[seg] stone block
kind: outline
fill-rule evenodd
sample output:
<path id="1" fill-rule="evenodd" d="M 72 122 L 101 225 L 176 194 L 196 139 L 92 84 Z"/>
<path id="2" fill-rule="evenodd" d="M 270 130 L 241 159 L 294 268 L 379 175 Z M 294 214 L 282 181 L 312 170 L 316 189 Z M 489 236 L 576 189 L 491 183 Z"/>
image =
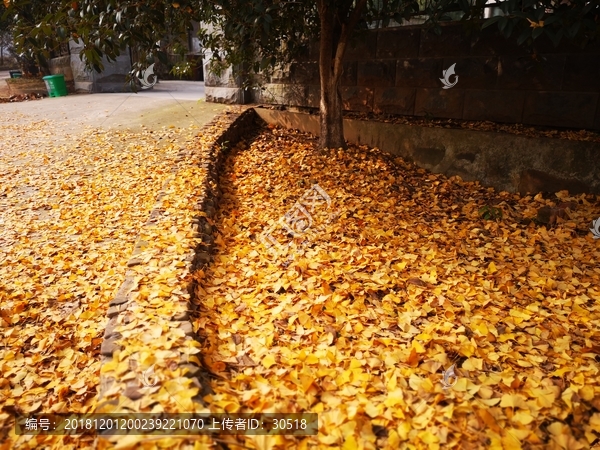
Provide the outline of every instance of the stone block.
<path id="1" fill-rule="evenodd" d="M 74 84 L 74 88 L 76 92 L 91 93 L 93 92 L 93 82 L 89 81 L 75 81 Z"/>
<path id="2" fill-rule="evenodd" d="M 270 77 L 270 81 L 274 83 L 291 83 L 291 66 L 293 66 L 289 64 L 282 67 L 280 67 L 274 70 Z M 297 62 L 292 64 L 298 64 Z"/>
<path id="3" fill-rule="evenodd" d="M 213 236 L 211 235 L 204 234 L 200 234 L 200 236 L 199 236 L 202 240 L 206 247 L 211 247 L 214 243 L 215 240 Z"/>
<path id="4" fill-rule="evenodd" d="M 230 104 L 243 104 L 244 100 L 244 96 L 243 89 L 239 88 L 227 87 L 219 87 L 205 86 L 205 95 L 207 103 L 208 102 Z"/>
<path id="5" fill-rule="evenodd" d="M 198 230 L 206 234 L 212 234 L 213 230 L 213 228 L 206 218 L 202 217 L 198 217 Z"/>
<path id="6" fill-rule="evenodd" d="M 114 299 L 109 302 L 109 306 L 111 306 L 123 304 L 129 301 L 131 297 L 130 298 L 131 294 L 132 293 L 128 292 L 123 294 L 118 293 L 115 297 Z"/>
<path id="7" fill-rule="evenodd" d="M 352 111 L 367 112 L 372 111 L 373 106 L 373 89 L 366 87 L 342 87 L 341 91 L 344 110 Z"/>
<path id="8" fill-rule="evenodd" d="M 396 76 L 395 85 L 398 87 L 411 87 L 434 88 L 441 88 L 442 84 L 440 80 L 443 70 L 443 60 L 432 58 L 417 58 L 398 61 L 396 65 Z"/>
<path id="9" fill-rule="evenodd" d="M 456 155 L 456 159 L 461 161 L 465 161 L 469 163 L 473 163 L 477 159 L 477 155 L 473 153 L 469 152 L 464 152 Z"/>
<path id="10" fill-rule="evenodd" d="M 118 316 L 113 316 L 108 322 L 105 328 L 105 330 L 104 337 L 107 338 L 114 334 L 115 334 L 115 329 L 119 323 L 118 322 Z"/>
<path id="11" fill-rule="evenodd" d="M 306 106 L 313 108 L 319 108 L 320 100 L 320 85 L 310 85 L 312 86 L 308 86 L 308 93 L 307 104 Z"/>
<path id="12" fill-rule="evenodd" d="M 562 82 L 566 57 L 565 55 L 549 55 L 545 56 L 546 60 L 535 61 L 531 56 L 523 56 L 505 55 L 499 57 L 498 76 L 497 88 L 509 90 L 514 89 L 541 90 L 559 90 Z"/>
<path id="13" fill-rule="evenodd" d="M 353 35 L 347 46 L 344 59 L 347 61 L 357 60 L 359 61 L 367 59 L 370 55 L 375 56 L 377 48 L 377 30 L 361 30 Z"/>
<path id="14" fill-rule="evenodd" d="M 172 320 L 175 321 L 188 321 L 189 319 L 189 311 L 181 311 L 176 313 L 172 316 Z"/>
<path id="15" fill-rule="evenodd" d="M 123 390 L 123 395 L 127 397 L 132 400 L 138 400 L 144 396 L 144 393 L 142 389 L 134 382 L 128 382 L 124 391 Z"/>
<path id="16" fill-rule="evenodd" d="M 448 90 L 440 89 L 417 89 L 415 108 L 415 115 L 422 116 L 430 113 L 433 117 L 448 118 L 454 118 L 458 119 L 462 118 L 463 105 L 464 99 L 464 90 L 453 88 Z"/>
<path id="17" fill-rule="evenodd" d="M 471 37 L 470 42 L 470 50 L 469 54 L 472 56 L 496 56 L 503 55 L 526 56 L 527 52 L 524 46 L 517 45 L 515 39 L 506 39 L 498 29 L 496 25 L 474 32 Z"/>
<path id="18" fill-rule="evenodd" d="M 465 89 L 493 89 L 497 83 L 498 65 L 498 59 L 495 57 L 470 57 L 466 58 L 445 58 L 443 64 L 444 71 L 456 62 L 455 73 L 459 78 L 456 86 Z M 454 82 L 453 76 L 450 82 Z M 440 74 L 439 79 L 443 76 Z"/>
<path id="19" fill-rule="evenodd" d="M 465 95 L 463 114 L 463 119 L 468 120 L 488 120 L 497 122 L 514 123 L 518 123 L 522 121 L 523 107 L 525 98 L 522 92 L 493 90 L 466 90 Z"/>
<path id="20" fill-rule="evenodd" d="M 135 258 L 131 258 L 127 263 L 127 267 L 133 267 L 142 264 L 143 260 L 142 259 L 138 257 L 133 257 Z"/>
<path id="21" fill-rule="evenodd" d="M 394 87 L 382 88 L 378 87 L 374 89 L 374 95 L 373 108 L 374 112 L 379 113 L 413 115 L 414 111 L 416 94 L 416 88 L 410 88 Z"/>
<path id="22" fill-rule="evenodd" d="M 432 169 L 442 162 L 446 153 L 446 149 L 442 146 L 437 147 L 416 147 L 413 152 L 412 157 L 415 162 L 422 167 Z"/>
<path id="23" fill-rule="evenodd" d="M 198 252 L 195 256 L 194 260 L 194 264 L 202 266 L 203 265 L 209 264 L 211 259 L 210 255 L 206 252 Z"/>
<path id="24" fill-rule="evenodd" d="M 418 57 L 420 37 L 421 37 L 420 29 L 416 27 L 399 27 L 391 29 L 383 29 L 378 31 L 376 59 L 397 59 L 414 58 Z"/>
<path id="25" fill-rule="evenodd" d="M 341 79 L 341 86 L 357 86 L 357 77 L 358 63 L 355 61 L 351 62 L 345 62 L 343 65 L 343 73 Z M 316 84 L 321 84 L 318 79 Z"/>
<path id="26" fill-rule="evenodd" d="M 470 38 L 467 37 L 461 26 L 451 25 L 442 26 L 442 34 L 438 36 L 431 30 L 421 29 L 420 45 L 419 52 L 419 57 L 440 57 L 463 56 L 469 55 L 470 49 Z"/>
<path id="27" fill-rule="evenodd" d="M 382 87 L 389 87 L 394 86 L 396 75 L 396 61 L 358 61 L 357 78 L 357 86 Z"/>
<path id="28" fill-rule="evenodd" d="M 584 47 L 570 42 L 565 38 L 561 39 L 559 45 L 555 46 L 553 42 L 543 33 L 540 37 L 535 40 L 534 45 L 537 53 L 544 54 L 577 54 L 596 55 L 600 55 L 600 41 L 596 40 L 589 43 Z"/>
<path id="29" fill-rule="evenodd" d="M 7 79 L 6 82 L 7 83 L 10 95 L 31 94 L 38 94 L 47 95 L 48 93 L 44 80 L 36 79 L 17 78 L 15 79 Z"/>
<path id="30" fill-rule="evenodd" d="M 215 208 L 210 206 L 206 206 L 204 209 L 204 213 L 205 212 L 207 217 L 209 218 L 213 218 L 216 213 L 216 209 Z"/>
<path id="31" fill-rule="evenodd" d="M 294 106 L 304 106 L 307 102 L 307 86 L 299 84 L 276 84 L 272 83 L 264 85 L 261 94 L 261 98 L 263 103 L 280 104 Z"/>
<path id="32" fill-rule="evenodd" d="M 599 94 L 587 93 L 563 92 L 534 92 L 526 93 L 523 112 L 523 123 L 538 125 L 562 127 L 587 128 L 592 128 L 594 125 L 594 116 L 597 106 Z"/>
<path id="33" fill-rule="evenodd" d="M 131 69 L 131 61 L 128 53 L 127 52 L 117 57 L 115 61 L 108 61 L 105 56 L 102 61 L 104 66 L 103 71 L 99 74 L 93 72 L 92 77 L 94 84 L 93 91 L 100 93 L 125 92 L 131 92 L 131 87 L 126 80 L 127 76 Z"/>
<path id="34" fill-rule="evenodd" d="M 66 82 L 73 81 L 73 74 L 70 63 L 71 59 L 71 55 L 61 56 L 62 57 L 53 58 L 48 60 L 48 64 L 51 75 L 58 74 L 63 74 Z"/>
<path id="35" fill-rule="evenodd" d="M 309 59 L 313 61 L 317 61 L 319 60 L 320 50 L 320 41 L 317 39 L 315 39 L 310 41 L 309 48 Z"/>
<path id="36" fill-rule="evenodd" d="M 193 327 L 190 321 L 180 321 L 179 324 L 178 328 L 182 330 L 186 336 L 193 336 L 194 334 Z"/>
<path id="37" fill-rule="evenodd" d="M 210 63 L 206 63 L 204 67 L 204 72 L 206 75 L 205 83 L 205 87 L 225 87 L 234 88 L 239 87 L 238 81 L 234 75 L 233 69 L 229 67 L 223 70 L 223 72 L 218 76 L 213 70 L 212 72 Z"/>
<path id="38" fill-rule="evenodd" d="M 293 63 L 290 68 L 290 83 L 303 84 L 307 85 L 310 84 L 319 84 L 319 66 L 317 62 L 304 62 L 300 63 Z"/>
<path id="39" fill-rule="evenodd" d="M 93 92 L 93 84 L 94 76 L 92 71 L 86 69 L 84 62 L 80 58 L 79 54 L 83 47 L 82 43 L 77 44 L 73 41 L 69 41 L 70 51 L 70 62 L 71 70 L 75 84 L 75 89 L 81 91 L 89 92 L 89 93 Z"/>
<path id="40" fill-rule="evenodd" d="M 600 56 L 594 57 L 590 57 L 590 55 L 580 54 L 569 54 L 566 58 L 566 62 L 562 86 L 561 90 L 566 91 L 591 92 L 600 92 Z"/>
<path id="41" fill-rule="evenodd" d="M 304 47 L 300 47 L 299 52 L 296 56 L 296 61 L 301 62 L 305 62 L 314 61 L 316 60 L 312 58 L 310 46 L 302 46 Z M 317 49 L 317 56 L 318 54 L 318 47 Z"/>
<path id="42" fill-rule="evenodd" d="M 105 356 L 109 356 L 113 354 L 116 350 L 120 348 L 117 337 L 110 337 L 112 338 L 104 339 L 104 340 L 101 345 L 101 354 Z"/>
<path id="43" fill-rule="evenodd" d="M 107 311 L 107 317 L 112 318 L 116 316 L 122 312 L 127 310 L 128 306 L 128 304 L 120 304 L 118 305 L 110 306 Z"/>
<path id="44" fill-rule="evenodd" d="M 540 192 L 545 192 L 554 193 L 563 190 L 567 190 L 570 194 L 575 195 L 589 192 L 589 186 L 578 180 L 572 179 L 560 178 L 538 170 L 529 169 L 522 173 L 519 182 L 518 190 L 522 195 L 531 194 L 535 195 Z"/>

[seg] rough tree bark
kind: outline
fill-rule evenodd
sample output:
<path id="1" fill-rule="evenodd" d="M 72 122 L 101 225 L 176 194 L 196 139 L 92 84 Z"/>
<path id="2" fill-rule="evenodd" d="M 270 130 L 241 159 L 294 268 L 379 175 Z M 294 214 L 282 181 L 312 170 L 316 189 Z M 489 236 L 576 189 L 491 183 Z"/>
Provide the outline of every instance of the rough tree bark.
<path id="1" fill-rule="evenodd" d="M 320 44 L 319 67 L 321 89 L 320 104 L 320 132 L 319 147 L 324 148 L 346 148 L 343 129 L 343 105 L 340 92 L 340 82 L 343 71 L 343 59 L 349 38 L 365 8 L 367 0 L 358 0 L 352 9 L 353 0 L 338 1 L 335 7 L 333 0 L 316 0 L 319 11 L 320 27 Z"/>

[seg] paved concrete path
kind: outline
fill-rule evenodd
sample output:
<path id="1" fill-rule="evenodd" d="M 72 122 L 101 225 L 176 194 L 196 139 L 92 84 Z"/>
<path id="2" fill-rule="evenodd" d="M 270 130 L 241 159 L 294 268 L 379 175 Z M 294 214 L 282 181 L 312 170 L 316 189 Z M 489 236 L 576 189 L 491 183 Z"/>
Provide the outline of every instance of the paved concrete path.
<path id="1" fill-rule="evenodd" d="M 161 81 L 150 90 L 145 90 L 135 93 L 93 94 L 76 94 L 55 98 L 46 98 L 42 100 L 0 104 L 0 117 L 12 116 L 12 123 L 28 123 L 46 119 L 55 121 L 56 135 L 59 140 L 63 135 L 77 134 L 86 128 L 119 129 L 138 129 L 142 124 L 151 129 L 159 129 L 165 126 L 187 127 L 194 124 L 201 126 L 208 122 L 218 113 L 225 109 L 225 105 L 204 103 L 204 83 L 184 81 Z"/>

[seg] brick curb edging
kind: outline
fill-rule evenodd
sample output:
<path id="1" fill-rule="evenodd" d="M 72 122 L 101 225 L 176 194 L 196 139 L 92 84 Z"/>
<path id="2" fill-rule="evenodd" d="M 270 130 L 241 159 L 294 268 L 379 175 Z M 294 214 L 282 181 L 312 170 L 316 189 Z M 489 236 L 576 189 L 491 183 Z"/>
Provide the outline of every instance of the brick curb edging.
<path id="1" fill-rule="evenodd" d="M 103 376 L 102 367 L 112 362 L 115 355 L 126 347 L 123 342 L 128 332 L 123 331 L 143 307 L 137 304 L 136 299 L 140 286 L 139 282 L 144 276 L 146 266 L 153 256 L 159 256 L 160 250 L 152 254 L 150 242 L 143 239 L 143 232 L 159 222 L 165 213 L 163 206 L 163 199 L 167 194 L 168 187 L 176 182 L 177 173 L 186 167 L 186 163 L 198 165 L 206 173 L 199 188 L 201 193 L 194 209 L 198 212 L 191 221 L 191 230 L 195 239 L 198 243 L 186 257 L 185 278 L 189 281 L 187 286 L 178 286 L 167 300 L 174 305 L 174 312 L 166 323 L 185 335 L 185 341 L 195 341 L 195 336 L 189 314 L 196 309 L 197 304 L 193 301 L 198 281 L 188 276 L 210 263 L 214 240 L 211 222 L 222 194 L 219 188 L 219 173 L 229 149 L 239 142 L 250 129 L 254 128 L 257 115 L 251 108 L 239 113 L 227 112 L 219 115 L 201 129 L 200 133 L 213 127 L 225 127 L 214 138 L 214 142 L 208 144 L 208 151 L 203 152 L 195 148 L 181 150 L 157 197 L 156 202 L 146 223 L 142 226 L 131 257 L 128 263 L 124 281 L 114 298 L 109 304 L 108 319 L 101 347 L 101 369 L 99 393 L 99 401 L 117 396 L 124 397 L 134 402 L 145 396 L 137 381 L 129 376 L 126 385 L 114 386 L 117 378 L 113 376 Z M 193 361 L 180 361 L 178 365 L 185 377 L 192 380 L 192 384 L 202 389 L 202 385 L 200 381 L 201 367 Z M 158 316 L 147 314 L 148 319 L 161 325 Z M 192 398 L 196 402 L 201 403 L 201 398 Z M 115 400 L 105 402 L 115 405 Z M 138 409 L 129 404 L 128 409 Z M 131 369 L 132 361 L 128 360 Z M 150 252 L 145 251 L 150 246 Z"/>

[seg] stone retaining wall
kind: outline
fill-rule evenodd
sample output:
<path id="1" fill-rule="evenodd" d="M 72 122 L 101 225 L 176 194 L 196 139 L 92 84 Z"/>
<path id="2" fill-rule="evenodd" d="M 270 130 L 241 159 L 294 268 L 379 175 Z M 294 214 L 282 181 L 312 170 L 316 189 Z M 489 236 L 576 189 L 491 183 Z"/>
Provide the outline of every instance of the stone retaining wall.
<path id="1" fill-rule="evenodd" d="M 510 192 L 533 193 L 566 190 L 573 194 L 586 192 L 600 193 L 600 147 L 599 143 L 546 138 L 533 138 L 501 133 L 428 127 L 344 119 L 345 138 L 352 143 L 371 146 L 415 162 L 421 167 L 450 176 L 458 175 L 466 181 L 480 181 L 483 185 Z M 302 113 L 256 108 L 258 115 L 268 123 L 312 133 L 319 135 L 318 116 Z"/>
<path id="2" fill-rule="evenodd" d="M 345 59 L 341 90 L 345 109 L 355 111 L 461 119 L 589 129 L 600 129 L 600 39 L 582 49 L 563 42 L 556 49 L 545 35 L 536 40 L 537 56 L 534 58 L 512 40 L 506 40 L 494 26 L 468 36 L 463 32 L 462 24 L 446 24 L 440 37 L 419 26 L 408 26 L 364 32 L 349 46 Z M 305 60 L 296 62 L 270 79 L 263 90 L 255 90 L 255 102 L 308 107 L 318 107 L 320 92 L 318 66 L 318 49 L 315 45 Z M 447 69 L 454 63 L 458 80 L 455 86 L 445 90 L 441 81 L 443 70 Z"/>
<path id="3" fill-rule="evenodd" d="M 41 79 L 21 78 L 16 78 L 12 79 L 10 78 L 5 80 L 7 85 L 10 96 L 14 95 L 27 94 L 37 94 L 48 95 L 48 93 L 45 82 Z"/>

